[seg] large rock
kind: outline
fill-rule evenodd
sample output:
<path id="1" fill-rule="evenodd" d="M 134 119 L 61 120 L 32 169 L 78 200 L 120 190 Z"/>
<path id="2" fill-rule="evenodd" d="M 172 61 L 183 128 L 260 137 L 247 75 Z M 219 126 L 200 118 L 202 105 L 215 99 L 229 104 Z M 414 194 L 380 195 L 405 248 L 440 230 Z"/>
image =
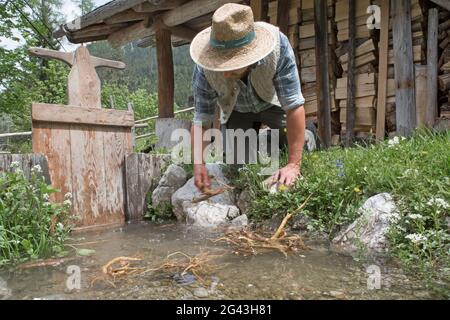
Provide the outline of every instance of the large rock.
<path id="1" fill-rule="evenodd" d="M 222 209 L 228 214 L 228 212 L 235 212 L 228 207 L 235 206 L 234 201 L 234 195 L 232 190 L 224 192 L 207 200 L 196 204 L 191 203 L 193 199 L 201 196 L 201 193 L 195 185 L 194 178 L 191 178 L 186 184 L 172 195 L 172 204 L 174 213 L 179 221 L 186 221 L 186 217 L 190 212 L 190 222 L 193 223 L 193 218 L 200 215 L 196 214 L 192 214 L 204 203 L 213 204 L 220 204 Z M 227 184 L 229 183 L 225 177 L 219 164 L 207 164 L 208 173 L 216 178 L 216 179 L 213 179 L 211 189 L 221 188 L 221 185 L 217 182 L 217 178 L 220 181 Z M 213 221 L 217 221 L 219 215 L 215 212 Z M 207 207 L 202 206 L 202 210 Z M 224 216 L 223 212 L 220 216 Z"/>
<path id="2" fill-rule="evenodd" d="M 230 220 L 239 215 L 239 210 L 236 206 L 230 205 L 225 205 L 217 203 L 210 203 L 203 201 L 197 204 L 191 204 L 188 202 L 184 202 L 183 209 L 186 215 L 186 219 L 187 223 L 193 225 L 201 227 L 211 228 L 216 227 L 223 224 L 227 224 Z"/>
<path id="3" fill-rule="evenodd" d="M 371 256 L 383 256 L 387 254 L 389 250 L 389 243 L 386 235 L 390 225 L 390 222 L 397 213 L 395 204 L 391 196 L 387 193 L 383 193 L 375 196 L 368 199 L 360 209 L 361 216 L 343 231 L 338 234 L 332 241 L 331 249 L 334 251 L 354 256 L 360 253 L 362 248 L 365 254 Z"/>
<path id="4" fill-rule="evenodd" d="M 242 214 L 247 214 L 250 208 L 251 204 L 251 196 L 249 191 L 247 190 L 243 190 L 238 197 L 237 204 Z"/>
<path id="5" fill-rule="evenodd" d="M 168 167 L 166 171 L 162 177 L 157 187 L 152 194 L 152 206 L 156 207 L 162 204 L 170 204 L 172 195 L 180 188 L 184 185 L 187 179 L 187 175 L 184 169 L 179 166 L 173 164 Z"/>

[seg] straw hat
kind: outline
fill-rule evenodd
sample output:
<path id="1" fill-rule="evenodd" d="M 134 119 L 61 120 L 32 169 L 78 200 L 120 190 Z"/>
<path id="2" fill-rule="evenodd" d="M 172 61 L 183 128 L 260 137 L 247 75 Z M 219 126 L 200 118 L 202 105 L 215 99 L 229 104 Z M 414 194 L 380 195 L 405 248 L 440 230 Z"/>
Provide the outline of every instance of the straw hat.
<path id="1" fill-rule="evenodd" d="M 277 41 L 271 31 L 266 28 L 263 23 L 254 22 L 253 12 L 249 6 L 231 3 L 222 6 L 216 10 L 212 18 L 212 26 L 198 33 L 191 43 L 190 50 L 191 56 L 195 63 L 208 70 L 215 71 L 229 71 L 239 69 L 253 64 L 262 59 L 272 52 L 276 45 Z"/>

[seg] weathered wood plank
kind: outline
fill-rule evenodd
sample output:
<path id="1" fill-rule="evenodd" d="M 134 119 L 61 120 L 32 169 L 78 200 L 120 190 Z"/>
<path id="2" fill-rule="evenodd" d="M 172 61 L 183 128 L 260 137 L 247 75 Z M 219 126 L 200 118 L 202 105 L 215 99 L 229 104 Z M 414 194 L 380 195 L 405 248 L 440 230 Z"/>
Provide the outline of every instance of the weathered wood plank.
<path id="1" fill-rule="evenodd" d="M 415 64 L 415 74 L 416 80 L 415 78 L 416 101 L 416 112 L 417 126 L 426 126 L 427 120 L 426 122 L 427 101 L 428 97 L 427 92 L 427 66 L 423 65 L 419 65 Z"/>
<path id="2" fill-rule="evenodd" d="M 330 97 L 329 74 L 328 66 L 329 64 L 328 36 L 327 27 L 327 3 L 324 1 L 314 0 L 315 24 L 316 61 L 318 64 L 316 70 L 318 104 L 318 112 L 319 134 L 323 144 L 327 149 L 331 144 L 331 106 Z"/>
<path id="3" fill-rule="evenodd" d="M 381 0 L 381 16 L 380 31 L 379 54 L 379 62 L 378 85 L 377 102 L 376 139 L 380 141 L 384 139 L 385 133 L 386 104 L 387 92 L 388 65 L 389 33 L 390 4 L 390 0 Z"/>
<path id="4" fill-rule="evenodd" d="M 106 210 L 106 178 L 104 165 L 105 157 L 103 141 L 103 133 L 99 130 L 95 130 L 91 125 L 76 124 L 78 125 L 71 125 L 70 135 L 71 149 L 78 154 L 72 157 L 72 181 L 73 204 L 74 210 L 80 218 L 76 223 L 77 227 L 92 226 L 99 224 L 106 224 L 112 222 L 116 222 L 114 217 L 110 217 Z"/>
<path id="5" fill-rule="evenodd" d="M 411 134 L 416 125 L 415 96 L 415 84 L 411 27 L 411 13 L 409 0 L 397 0 L 391 2 L 392 7 L 393 25 L 393 36 L 395 68 L 396 96 L 396 119 L 397 133 L 403 136 L 407 136 Z"/>
<path id="6" fill-rule="evenodd" d="M 72 183 L 71 160 L 72 151 L 70 139 L 70 126 L 66 124 L 50 123 L 33 123 L 32 149 L 34 153 L 46 155 L 48 162 L 48 169 L 52 186 L 60 190 L 61 191 L 52 195 L 51 200 L 57 202 L 63 202 L 65 193 L 72 193 Z"/>
<path id="7" fill-rule="evenodd" d="M 104 166 L 107 177 L 105 181 L 105 194 L 106 198 L 105 209 L 105 213 L 109 215 L 108 222 L 110 223 L 115 221 L 119 223 L 125 221 L 125 167 L 125 154 L 132 152 L 128 146 L 128 135 L 130 134 L 129 129 L 122 128 L 111 130 L 107 128 L 102 128 L 104 149 Z"/>
<path id="8" fill-rule="evenodd" d="M 79 124 L 105 125 L 105 126 L 134 127 L 134 114 L 128 111 L 108 109 L 82 108 L 75 106 L 69 106 L 35 103 L 32 104 L 32 105 L 32 120 L 36 122 L 68 123 Z"/>
<path id="9" fill-rule="evenodd" d="M 439 20 L 437 8 L 430 8 L 428 14 L 428 24 L 427 47 L 427 87 L 426 124 L 427 127 L 432 128 L 437 117 L 438 107 L 438 87 L 437 89 L 438 79 L 438 30 Z"/>
<path id="10" fill-rule="evenodd" d="M 31 174 L 31 169 L 35 166 L 40 165 L 42 172 L 41 170 L 40 176 L 44 177 L 47 184 L 51 184 L 50 175 L 49 175 L 47 159 L 44 155 L 40 154 L 0 154 L 0 172 L 13 172 L 11 165 L 13 161 L 17 161 L 19 164 L 19 168 L 23 171 L 26 178 L 30 180 Z"/>

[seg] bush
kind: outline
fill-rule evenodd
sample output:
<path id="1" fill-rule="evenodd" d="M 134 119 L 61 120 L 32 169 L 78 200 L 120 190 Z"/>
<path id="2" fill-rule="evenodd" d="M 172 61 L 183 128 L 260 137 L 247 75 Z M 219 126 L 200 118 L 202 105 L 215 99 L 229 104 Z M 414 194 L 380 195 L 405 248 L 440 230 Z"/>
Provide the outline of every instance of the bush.
<path id="1" fill-rule="evenodd" d="M 54 204 L 49 202 L 50 195 L 57 191 L 46 184 L 40 173 L 40 166 L 35 166 L 32 170 L 30 181 L 26 178 L 16 163 L 12 163 L 15 172 L 0 172 L 0 266 L 10 263 L 20 263 L 32 259 L 44 258 L 53 255 L 66 255 L 63 244 L 69 233 L 70 227 L 67 223 L 67 213 L 71 204 L 68 194 L 63 204 Z"/>

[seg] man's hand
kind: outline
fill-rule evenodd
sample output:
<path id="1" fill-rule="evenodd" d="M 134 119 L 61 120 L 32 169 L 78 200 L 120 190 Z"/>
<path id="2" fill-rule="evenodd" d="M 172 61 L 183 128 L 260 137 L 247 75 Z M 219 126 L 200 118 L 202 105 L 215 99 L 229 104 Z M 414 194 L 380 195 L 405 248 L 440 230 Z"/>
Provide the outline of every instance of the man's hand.
<path id="1" fill-rule="evenodd" d="M 209 188 L 211 186 L 211 182 L 205 165 L 203 164 L 194 164 L 194 176 L 195 184 L 199 190 L 203 191 L 205 188 Z"/>
<path id="2" fill-rule="evenodd" d="M 296 164 L 289 164 L 279 170 L 272 176 L 271 180 L 274 184 L 278 182 L 279 185 L 291 186 L 300 176 L 301 175 L 300 170 L 300 166 Z"/>

